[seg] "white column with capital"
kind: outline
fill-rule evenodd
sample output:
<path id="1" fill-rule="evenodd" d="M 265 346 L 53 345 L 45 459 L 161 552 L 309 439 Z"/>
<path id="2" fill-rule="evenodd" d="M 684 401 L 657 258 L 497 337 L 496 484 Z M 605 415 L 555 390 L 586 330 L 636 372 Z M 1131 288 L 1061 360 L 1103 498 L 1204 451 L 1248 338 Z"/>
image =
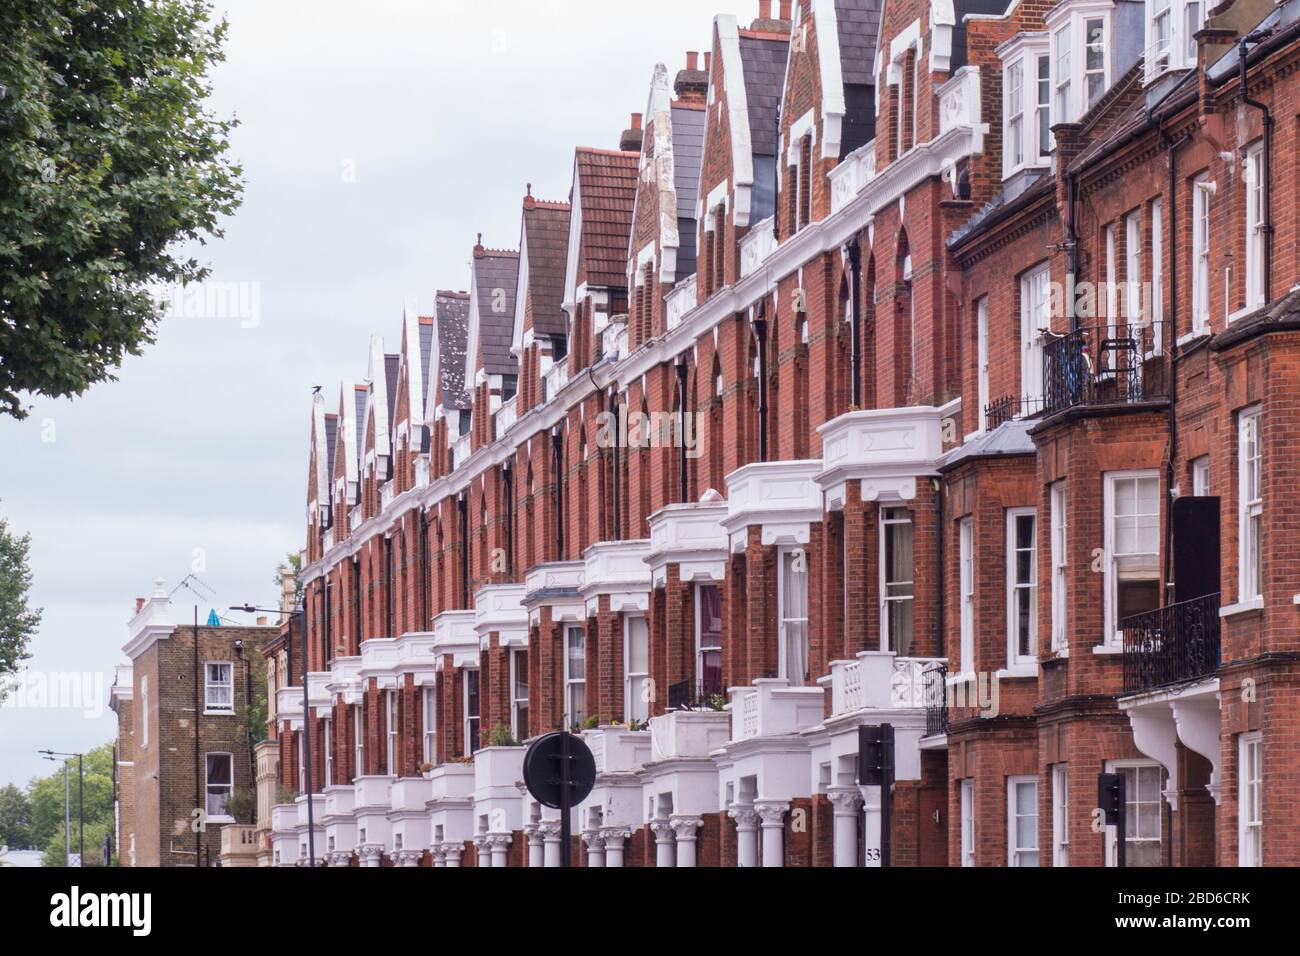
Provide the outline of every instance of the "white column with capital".
<path id="1" fill-rule="evenodd" d="M 359 853 L 361 860 L 361 866 L 364 868 L 376 868 L 380 867 L 384 848 L 382 845 L 374 844 L 368 844 L 361 847 Z"/>
<path id="2" fill-rule="evenodd" d="M 858 822 L 863 801 L 859 789 L 853 786 L 829 787 L 827 795 L 833 809 L 833 866 L 838 867 L 858 867 Z"/>
<path id="3" fill-rule="evenodd" d="M 867 867 L 882 867 L 882 851 L 881 835 L 882 817 L 881 788 L 877 786 L 858 787 L 863 799 L 864 827 L 864 842 Z"/>
<path id="4" fill-rule="evenodd" d="M 508 866 L 508 849 L 513 839 L 510 833 L 493 833 L 486 836 L 485 843 L 490 855 L 491 866 L 495 868 Z"/>
<path id="5" fill-rule="evenodd" d="M 582 841 L 587 845 L 587 867 L 592 868 L 600 868 L 605 866 L 605 852 L 603 838 L 599 830 L 594 829 L 582 832 Z"/>
<path id="6" fill-rule="evenodd" d="M 627 828 L 602 828 L 600 833 L 604 846 L 604 863 L 606 867 L 620 868 L 624 867 L 624 855 L 625 841 L 631 837 L 631 830 Z"/>
<path id="7" fill-rule="evenodd" d="M 460 868 L 462 855 L 464 850 L 463 844 L 455 843 L 447 843 L 443 845 L 446 858 L 446 867 L 451 868 Z"/>
<path id="8" fill-rule="evenodd" d="M 414 868 L 419 866 L 423 856 L 423 851 L 405 849 L 398 852 L 396 856 L 398 866 L 402 868 Z"/>
<path id="9" fill-rule="evenodd" d="M 676 838 L 676 867 L 693 868 L 697 866 L 697 831 L 703 826 L 703 818 L 699 815 L 674 815 L 670 817 L 669 822 Z"/>
<path id="10" fill-rule="evenodd" d="M 762 867 L 784 867 L 784 839 L 785 815 L 789 809 L 788 801 L 758 800 L 753 804 L 760 821 L 762 836 Z"/>
<path id="11" fill-rule="evenodd" d="M 735 821 L 737 829 L 737 866 L 745 869 L 758 866 L 758 814 L 752 806 L 733 806 L 727 813 Z"/>
<path id="12" fill-rule="evenodd" d="M 532 868 L 539 868 L 544 866 L 544 851 L 539 824 L 529 824 L 524 827 L 527 844 L 527 867 Z"/>
<path id="13" fill-rule="evenodd" d="M 544 867 L 561 867 L 561 822 L 557 820 L 548 820 L 539 824 L 539 831 L 542 837 L 544 846 L 543 861 Z"/>
<path id="14" fill-rule="evenodd" d="M 667 820 L 658 820 L 651 822 L 650 827 L 655 836 L 656 848 L 656 868 L 672 868 L 675 864 L 675 856 L 674 835 L 672 826 Z"/>

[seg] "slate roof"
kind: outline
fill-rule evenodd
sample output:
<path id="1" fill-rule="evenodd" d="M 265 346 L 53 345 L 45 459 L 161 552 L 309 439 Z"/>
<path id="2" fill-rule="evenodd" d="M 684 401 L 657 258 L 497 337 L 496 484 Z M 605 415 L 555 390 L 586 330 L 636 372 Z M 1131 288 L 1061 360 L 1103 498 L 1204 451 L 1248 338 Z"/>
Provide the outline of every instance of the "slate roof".
<path id="1" fill-rule="evenodd" d="M 338 416 L 327 413 L 324 417 L 325 426 L 327 474 L 332 478 L 334 471 L 338 426 Z"/>
<path id="2" fill-rule="evenodd" d="M 1032 201 L 1044 192 L 1054 192 L 1056 182 L 1043 170 L 1029 170 L 1010 181 L 990 200 L 969 219 L 960 225 L 949 234 L 947 241 L 948 248 L 955 248 L 986 225 L 996 220 L 1004 210 L 1009 211 Z"/>
<path id="3" fill-rule="evenodd" d="M 355 429 L 358 433 L 365 428 L 366 417 L 366 409 L 369 392 L 368 386 L 356 385 L 354 389 L 355 413 Z M 360 434 L 353 435 L 358 467 L 364 459 L 365 447 L 364 435 Z"/>
<path id="4" fill-rule="evenodd" d="M 1198 87 L 1197 71 L 1188 71 L 1160 98 L 1149 105 L 1140 88 L 1143 65 L 1140 60 L 1122 77 L 1107 92 L 1080 120 L 1086 136 L 1090 124 L 1097 123 L 1104 130 L 1070 163 L 1069 170 L 1076 171 L 1112 151 L 1131 135 L 1146 128 L 1151 111 L 1180 97 L 1189 97 Z M 1114 111 L 1112 116 L 1105 115 L 1117 99 L 1129 94 L 1130 101 Z"/>
<path id="5" fill-rule="evenodd" d="M 562 309 L 570 220 L 570 206 L 566 204 L 526 200 L 523 215 L 523 228 L 527 243 L 529 296 L 531 304 L 532 329 L 540 335 L 567 335 L 567 318 Z"/>
<path id="6" fill-rule="evenodd" d="M 779 148 L 778 111 L 782 100 L 789 50 L 789 41 L 752 36 L 742 32 L 739 41 L 749 113 L 749 121 L 753 155 L 776 156 Z"/>
<path id="7" fill-rule="evenodd" d="M 419 316 L 418 321 L 418 328 L 421 366 L 422 372 L 421 381 L 426 392 L 430 381 L 430 370 L 432 358 L 432 349 L 434 337 L 434 327 L 435 319 L 430 316 Z M 412 410 L 413 418 L 420 418 L 422 410 Z"/>
<path id="8" fill-rule="evenodd" d="M 494 375 L 518 374 L 518 362 L 510 352 L 512 341 L 519 267 L 519 257 L 516 251 L 485 250 L 481 256 L 476 248 L 473 266 L 475 273 L 475 290 L 478 297 L 477 310 L 478 319 L 476 368 L 481 367 L 486 373 Z M 502 292 L 500 312 L 494 310 L 497 289 Z"/>
<path id="9" fill-rule="evenodd" d="M 575 155 L 581 210 L 581 253 L 589 285 L 622 288 L 627 285 L 626 260 L 632 226 L 638 176 L 639 154 L 580 148 Z"/>
<path id="10" fill-rule="evenodd" d="M 966 16 L 971 15 L 991 15 L 1004 16 L 1010 5 L 1010 0 L 954 0 L 955 23 L 953 29 L 950 65 L 950 74 L 960 68 L 968 64 Z"/>
<path id="11" fill-rule="evenodd" d="M 698 196 L 707 114 L 705 110 L 674 106 L 672 110 L 674 167 L 680 245 L 678 251 L 676 281 L 681 281 L 696 272 L 697 244 L 695 212 Z"/>
<path id="12" fill-rule="evenodd" d="M 440 291 L 436 295 L 436 314 L 440 367 L 439 372 L 442 404 L 445 408 L 462 410 L 470 407 L 469 396 L 465 389 L 465 357 L 468 335 L 469 300 L 468 294 Z"/>
<path id="13" fill-rule="evenodd" d="M 862 85 L 874 85 L 873 66 L 880 24 L 881 0 L 835 0 L 843 81 L 847 84 Z"/>
<path id="14" fill-rule="evenodd" d="M 1029 433 L 1032 426 L 1038 423 L 1038 419 L 1010 419 L 996 428 L 949 452 L 939 461 L 939 470 L 944 473 L 964 462 L 978 458 L 1029 455 L 1037 451 Z"/>
<path id="15" fill-rule="evenodd" d="M 391 429 L 396 409 L 396 401 L 401 362 L 401 356 L 397 354 L 386 354 L 385 359 L 385 376 L 388 414 L 389 418 L 389 426 Z"/>

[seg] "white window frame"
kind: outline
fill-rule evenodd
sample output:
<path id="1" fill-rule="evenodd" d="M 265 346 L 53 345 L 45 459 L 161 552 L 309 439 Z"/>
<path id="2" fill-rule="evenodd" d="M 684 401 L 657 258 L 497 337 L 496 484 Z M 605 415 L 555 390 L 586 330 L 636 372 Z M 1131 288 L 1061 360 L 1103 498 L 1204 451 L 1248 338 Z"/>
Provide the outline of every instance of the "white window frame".
<path id="1" fill-rule="evenodd" d="M 1154 770 L 1158 775 L 1161 785 L 1157 800 L 1157 811 L 1155 815 L 1158 829 L 1156 840 L 1160 845 L 1162 855 L 1164 851 L 1164 805 L 1165 800 L 1164 789 L 1167 784 L 1165 768 L 1157 761 L 1141 759 L 1109 760 L 1105 765 L 1107 773 L 1119 774 L 1127 770 Z M 1118 826 L 1106 826 L 1105 866 L 1114 868 L 1117 864 L 1117 834 Z M 1135 809 L 1140 802 L 1134 788 L 1128 787 L 1126 782 L 1125 805 L 1126 822 L 1139 819 Z M 1135 842 L 1150 842 L 1150 837 L 1135 836 L 1127 839 L 1131 862 L 1131 848 Z"/>
<path id="2" fill-rule="evenodd" d="M 1243 176 L 1245 188 L 1245 311 L 1253 310 L 1264 305 L 1264 262 L 1266 253 L 1263 199 L 1264 188 L 1262 144 L 1257 143 L 1247 149 L 1243 167 Z"/>
<path id="3" fill-rule="evenodd" d="M 807 552 L 801 547 L 783 547 L 778 550 L 777 576 L 778 624 L 778 674 L 789 681 L 790 687 L 803 686 L 808 683 L 809 623 L 809 610 L 808 601 L 810 572 Z M 787 610 L 789 594 L 786 579 L 787 563 L 803 560 L 804 568 L 802 572 L 790 571 L 792 575 L 798 573 L 803 582 L 803 616 L 788 616 Z M 790 629 L 802 626 L 801 651 L 802 661 L 792 662 L 789 655 L 791 636 Z M 802 666 L 791 668 L 797 663 Z"/>
<path id="4" fill-rule="evenodd" d="M 1052 31 L 1052 74 L 1054 125 L 1070 121 L 1074 118 L 1072 71 L 1073 49 L 1073 23 L 1067 20 L 1064 25 Z"/>
<path id="5" fill-rule="evenodd" d="M 1085 98 L 1085 111 L 1093 106 L 1105 95 L 1111 84 L 1109 51 L 1112 45 L 1110 16 L 1099 13 L 1083 17 L 1082 40 L 1083 44 L 1082 71 L 1082 84 L 1081 89 Z M 1100 21 L 1102 31 L 1100 40 L 1093 44 L 1088 41 L 1089 25 Z M 1089 68 L 1087 55 L 1095 50 L 1100 52 L 1101 69 Z M 1094 95 L 1089 89 L 1089 78 L 1100 75 L 1101 83 Z"/>
<path id="6" fill-rule="evenodd" d="M 396 768 L 398 748 L 397 705 L 397 696 L 395 690 L 386 690 L 385 698 L 386 762 L 385 766 L 387 775 L 396 776 Z"/>
<path id="7" fill-rule="evenodd" d="M 463 756 L 470 757 L 477 751 L 471 747 L 471 740 L 474 736 L 478 737 L 478 749 L 482 748 L 483 744 L 481 730 L 483 691 L 481 680 L 481 675 L 478 668 L 465 668 L 461 674 L 462 690 Z M 469 683 L 472 676 L 478 682 L 478 705 L 479 713 L 475 715 L 470 715 L 470 704 Z M 479 730 L 477 735 L 471 731 Z"/>
<path id="8" fill-rule="evenodd" d="M 1211 459 L 1209 455 L 1204 455 L 1193 460 L 1191 464 L 1192 478 L 1192 495 L 1198 497 L 1210 496 L 1211 488 L 1210 465 Z"/>
<path id="9" fill-rule="evenodd" d="M 961 867 L 972 867 L 976 866 L 975 847 L 976 819 L 975 815 L 974 778 L 960 780 Z"/>
<path id="10" fill-rule="evenodd" d="M 1033 81 L 1034 94 L 1033 107 L 1034 122 L 1035 162 L 1040 164 L 1047 162 L 1055 144 L 1050 129 L 1052 124 L 1051 117 L 1052 96 L 1051 73 L 1051 55 L 1045 50 L 1033 52 L 1028 56 L 1036 66 Z"/>
<path id="11" fill-rule="evenodd" d="M 1194 36 L 1205 25 L 1205 5 L 1203 0 L 1188 0 L 1183 7 L 1183 28 L 1182 45 L 1184 53 L 1184 63 L 1189 66 L 1195 66 L 1198 58 L 1197 45 Z"/>
<path id="12" fill-rule="evenodd" d="M 1066 481 L 1062 480 L 1054 483 L 1049 487 L 1051 532 L 1052 594 L 1052 650 L 1059 654 L 1068 654 L 1068 568 L 1069 512 Z"/>
<path id="13" fill-rule="evenodd" d="M 423 762 L 436 765 L 437 707 L 436 687 L 428 684 L 422 688 L 421 696 L 423 712 L 422 729 L 422 748 Z"/>
<path id="14" fill-rule="evenodd" d="M 563 665 L 564 685 L 564 710 L 566 723 L 568 728 L 584 726 L 587 717 L 586 708 L 586 629 L 578 625 L 565 625 L 564 630 L 564 661 Z M 572 672 L 572 662 L 570 650 L 575 634 L 579 636 L 582 644 L 582 676 L 575 676 Z M 583 698 L 580 712 L 575 714 L 575 694 L 580 690 Z"/>
<path id="15" fill-rule="evenodd" d="M 1036 668 L 1038 656 L 1037 602 L 1038 584 L 1037 556 L 1038 552 L 1038 525 L 1036 509 L 1031 507 L 1017 507 L 1006 510 L 1007 664 L 1012 669 Z M 1030 559 L 1030 580 L 1026 583 L 1017 579 L 1017 558 L 1020 551 L 1017 541 L 1017 529 L 1021 519 L 1033 519 L 1033 540 L 1029 549 Z M 1030 650 L 1027 655 L 1021 652 L 1018 613 L 1018 592 L 1023 590 L 1029 591 L 1029 636 Z"/>
<path id="16" fill-rule="evenodd" d="M 150 712 L 149 703 L 149 684 L 148 675 L 142 675 L 141 680 L 141 694 L 142 738 L 141 749 L 147 748 L 149 744 L 149 735 L 150 727 L 149 716 Z"/>
<path id="17" fill-rule="evenodd" d="M 1263 531 L 1263 498 L 1264 468 L 1261 427 L 1262 421 L 1262 407 L 1255 406 L 1240 413 L 1238 417 L 1238 517 L 1239 565 L 1238 588 L 1239 603 L 1254 600 L 1262 597 Z"/>
<path id="18" fill-rule="evenodd" d="M 720 582 L 706 581 L 695 585 L 694 601 L 695 609 L 694 615 L 695 631 L 695 673 L 697 681 L 703 682 L 704 668 L 704 653 L 717 651 L 721 661 L 721 633 L 718 638 L 719 643 L 716 648 L 710 647 L 706 649 L 702 644 L 703 625 L 703 602 L 701 596 L 702 591 L 706 588 L 713 588 L 718 591 L 720 602 L 722 597 Z"/>
<path id="19" fill-rule="evenodd" d="M 234 664 L 229 661 L 204 661 L 205 702 L 205 715 L 227 715 L 235 713 L 234 698 Z M 225 668 L 226 680 L 213 679 L 212 668 Z M 227 703 L 223 703 L 219 700 L 214 703 L 214 692 L 218 697 L 224 688 Z"/>
<path id="20" fill-rule="evenodd" d="M 1016 170 L 1024 167 L 1028 151 L 1026 147 L 1025 112 L 1025 68 L 1027 57 L 1022 56 L 1008 63 L 1004 71 L 1004 98 L 1005 132 L 1004 139 L 1007 156 L 1007 170 Z"/>
<path id="21" fill-rule="evenodd" d="M 324 756 L 324 786 L 333 786 L 333 744 L 332 719 L 327 717 L 323 720 L 322 743 L 322 749 Z"/>
<path id="22" fill-rule="evenodd" d="M 1207 174 L 1203 173 L 1194 178 L 1192 192 L 1192 244 L 1191 248 L 1192 266 L 1192 335 L 1202 335 L 1209 330 L 1209 284 L 1210 260 L 1209 239 L 1212 186 Z"/>
<path id="23" fill-rule="evenodd" d="M 355 766 L 355 777 L 365 776 L 365 753 L 364 724 L 361 704 L 353 705 L 354 762 Z"/>
<path id="24" fill-rule="evenodd" d="M 1068 764 L 1062 763 L 1051 766 L 1052 796 L 1052 831 L 1053 835 L 1052 862 L 1054 867 L 1069 867 L 1069 781 Z"/>
<path id="25" fill-rule="evenodd" d="M 1140 210 L 1135 210 L 1124 217 L 1125 237 L 1125 310 L 1127 323 L 1131 326 L 1144 326 L 1148 317 L 1142 313 L 1142 253 L 1143 249 L 1142 218 Z"/>
<path id="26" fill-rule="evenodd" d="M 304 735 L 301 731 L 294 731 L 293 735 L 297 757 L 297 788 L 300 795 L 307 793 L 307 782 L 305 756 Z"/>
<path id="27" fill-rule="evenodd" d="M 975 584 L 973 519 L 968 517 L 959 521 L 960 642 L 960 655 L 959 668 L 961 674 L 972 674 L 975 668 L 974 652 L 975 616 L 974 602 Z"/>
<path id="28" fill-rule="evenodd" d="M 1021 407 L 1020 414 L 1036 410 L 1034 406 L 1042 400 L 1044 392 L 1043 368 L 1044 332 L 1051 328 L 1050 264 L 1044 263 L 1023 273 L 1020 278 L 1021 340 L 1021 394 L 1027 400 Z"/>
<path id="29" fill-rule="evenodd" d="M 224 789 L 226 802 L 233 796 L 235 779 L 234 774 L 235 763 L 233 757 L 233 753 L 216 751 L 204 753 L 204 768 L 205 820 L 208 824 L 234 820 L 222 803 L 220 812 L 212 812 L 212 799 L 214 795 L 213 786 Z M 212 769 L 211 762 L 213 758 L 225 758 L 229 768 L 229 784 L 215 784 L 211 783 Z"/>
<path id="30" fill-rule="evenodd" d="M 991 402 L 989 344 L 989 320 L 988 297 L 984 296 L 977 302 L 977 329 L 978 431 L 982 433 L 988 429 L 988 407 Z"/>
<path id="31" fill-rule="evenodd" d="M 1105 293 L 1108 337 L 1112 339 L 1117 337 L 1119 303 L 1117 277 L 1117 264 L 1116 231 L 1115 225 L 1111 223 L 1104 228 L 1105 269 Z M 1106 366 L 1108 370 L 1114 370 L 1116 357 L 1114 350 L 1108 352 Z"/>
<path id="32" fill-rule="evenodd" d="M 1155 197 L 1150 204 L 1151 234 L 1151 309 L 1153 354 L 1158 355 L 1163 353 L 1164 321 L 1163 296 L 1163 201 L 1161 197 Z"/>
<path id="33" fill-rule="evenodd" d="M 647 692 L 649 684 L 649 647 L 650 641 L 648 619 L 643 615 L 626 615 L 623 620 L 624 686 L 624 717 L 629 723 L 634 720 L 643 722 L 647 720 L 649 715 L 649 704 Z M 633 657 L 633 629 L 640 626 L 644 642 L 645 670 L 632 671 Z"/>
<path id="34" fill-rule="evenodd" d="M 1007 833 L 1008 867 L 1037 867 L 1041 859 L 1039 844 L 1038 822 L 1039 812 L 1038 788 L 1039 782 L 1038 777 L 1033 775 L 1016 775 L 1007 777 L 1006 803 L 1007 807 Z M 1033 803 L 1034 810 L 1033 815 L 1034 825 L 1032 830 L 1034 842 L 1032 846 L 1018 846 L 1017 842 L 1018 826 L 1017 801 L 1018 789 L 1023 786 L 1032 786 L 1034 798 Z M 1034 863 L 1022 862 L 1022 855 L 1034 854 Z"/>
<path id="35" fill-rule="evenodd" d="M 1239 850 L 1238 866 L 1243 867 L 1258 867 L 1263 865 L 1263 827 L 1262 814 L 1263 788 L 1263 739 L 1260 731 L 1239 734 L 1238 759 L 1239 793 L 1238 798 Z"/>
<path id="36" fill-rule="evenodd" d="M 1147 28 L 1147 48 L 1149 52 L 1146 70 L 1149 79 L 1166 72 L 1171 66 L 1173 55 L 1174 40 L 1173 21 L 1173 0 L 1151 0 Z"/>
<path id="37" fill-rule="evenodd" d="M 903 653 L 897 646 L 896 636 L 892 634 L 889 622 L 891 603 L 910 602 L 914 613 L 915 607 L 915 524 L 911 512 L 904 507 L 882 506 L 880 510 L 880 604 L 881 650 L 893 651 L 902 657 Z M 912 528 L 912 544 L 913 564 L 910 579 L 891 582 L 887 580 L 887 552 L 890 528 L 905 524 Z M 910 593 L 905 595 L 890 595 L 890 588 L 910 588 Z M 913 616 L 912 633 L 909 637 L 909 651 L 911 642 L 915 637 L 915 621 Z M 890 512 L 905 514 L 906 518 L 886 517 Z"/>
<path id="38" fill-rule="evenodd" d="M 516 740 L 523 741 L 529 737 L 529 729 L 521 711 L 529 710 L 531 688 L 528 678 L 527 668 L 524 662 L 528 649 L 515 647 L 510 650 L 510 710 L 511 732 Z"/>
<path id="39" fill-rule="evenodd" d="M 1111 472 L 1104 474 L 1104 564 L 1103 571 L 1105 579 L 1105 644 L 1115 648 L 1122 647 L 1123 636 L 1118 627 L 1119 622 L 1118 611 L 1119 556 L 1115 552 L 1116 504 L 1116 488 L 1122 482 L 1154 480 L 1157 487 L 1156 500 L 1156 527 L 1155 538 L 1156 550 L 1152 552 L 1134 552 L 1123 557 L 1150 557 L 1154 572 L 1153 580 L 1159 581 L 1161 536 L 1160 532 L 1161 504 L 1160 474 L 1157 469 Z M 1124 517 L 1135 520 L 1153 515 L 1135 514 Z"/>

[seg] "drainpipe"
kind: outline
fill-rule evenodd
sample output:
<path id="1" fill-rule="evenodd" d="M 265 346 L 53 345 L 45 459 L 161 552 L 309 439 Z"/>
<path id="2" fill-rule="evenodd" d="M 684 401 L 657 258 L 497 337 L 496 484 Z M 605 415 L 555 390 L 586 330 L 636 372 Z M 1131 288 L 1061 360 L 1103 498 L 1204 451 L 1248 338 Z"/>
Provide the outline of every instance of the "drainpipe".
<path id="1" fill-rule="evenodd" d="M 766 302 L 760 302 L 758 316 L 753 319 L 754 331 L 758 341 L 757 353 L 759 368 L 758 376 L 759 382 L 759 404 L 758 408 L 759 424 L 759 462 L 766 462 L 768 458 L 767 452 L 768 446 L 767 434 L 768 414 L 767 358 L 766 351 L 767 331 Z"/>
<path id="2" fill-rule="evenodd" d="M 679 454 L 679 490 L 681 503 L 687 503 L 689 495 L 688 466 L 688 451 L 685 438 L 686 418 L 689 413 L 687 406 L 688 397 L 687 392 L 687 382 L 688 370 L 684 354 L 676 364 L 676 369 L 679 391 L 679 406 L 680 414 L 678 426 Z"/>
<path id="3" fill-rule="evenodd" d="M 616 395 L 611 398 L 611 405 L 614 423 L 614 438 L 612 448 L 612 495 L 613 511 L 612 540 L 617 541 L 621 540 L 621 490 L 620 485 L 622 430 L 621 411 Z"/>
<path id="4" fill-rule="evenodd" d="M 1170 303 L 1165 323 L 1169 340 L 1169 417 L 1170 443 L 1166 474 L 1167 487 L 1173 488 L 1176 478 L 1175 464 L 1178 438 L 1177 413 L 1178 389 L 1177 366 L 1179 356 L 1177 315 L 1178 263 L 1179 259 L 1177 223 L 1177 180 L 1176 153 L 1184 138 L 1176 140 L 1164 129 L 1162 118 L 1152 117 L 1152 121 L 1167 152 L 1168 177 L 1166 206 L 1168 210 L 1167 244 L 1169 259 L 1168 273 L 1169 277 Z M 1166 522 L 1166 537 L 1164 578 L 1166 583 L 1166 592 L 1170 590 L 1171 582 L 1174 542 L 1172 520 Z M 1176 596 L 1176 581 L 1172 583 Z M 1166 593 L 1166 604 L 1170 596 Z"/>
<path id="5" fill-rule="evenodd" d="M 1260 42 L 1269 35 L 1269 31 L 1254 31 L 1240 39 L 1238 46 L 1240 95 L 1244 105 L 1252 107 L 1261 112 L 1263 128 L 1262 169 L 1263 220 L 1262 229 L 1264 235 L 1263 280 L 1264 301 L 1267 305 L 1271 300 L 1271 260 L 1273 240 L 1273 230 L 1271 212 L 1271 180 L 1270 171 L 1274 120 L 1268 106 L 1262 102 L 1249 98 L 1247 90 L 1247 44 Z"/>
<path id="6" fill-rule="evenodd" d="M 861 272 L 861 248 L 858 240 L 855 236 L 847 245 L 847 249 L 850 267 L 851 325 L 851 372 L 852 376 L 851 389 L 851 404 L 858 409 L 862 407 L 861 369 L 861 314 L 860 294 Z"/>
<path id="7" fill-rule="evenodd" d="M 1077 331 L 1078 319 L 1077 315 L 1076 284 L 1078 269 L 1078 246 L 1076 226 L 1076 215 L 1077 199 L 1076 178 L 1074 173 L 1067 173 L 1067 231 L 1066 246 L 1067 250 L 1066 307 L 1068 311 L 1069 327 L 1070 331 Z"/>
<path id="8" fill-rule="evenodd" d="M 564 467 L 563 450 L 563 431 L 558 425 L 552 436 L 552 443 L 555 474 L 555 499 L 557 542 L 557 560 L 563 561 L 565 555 L 564 506 L 564 494 L 563 471 Z"/>
<path id="9" fill-rule="evenodd" d="M 936 548 L 936 617 L 935 630 L 936 636 L 935 655 L 941 658 L 946 657 L 944 639 L 945 616 L 944 559 L 944 509 L 945 499 L 942 478 L 937 478 L 932 481 L 935 492 Z"/>

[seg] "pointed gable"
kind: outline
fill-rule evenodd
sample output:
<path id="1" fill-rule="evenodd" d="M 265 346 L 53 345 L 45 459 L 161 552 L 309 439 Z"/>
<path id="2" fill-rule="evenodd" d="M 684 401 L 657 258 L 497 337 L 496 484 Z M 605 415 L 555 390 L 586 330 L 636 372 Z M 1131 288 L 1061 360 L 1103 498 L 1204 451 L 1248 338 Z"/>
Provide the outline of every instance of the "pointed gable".
<path id="1" fill-rule="evenodd" d="M 481 234 L 473 252 L 469 306 L 469 327 L 466 351 L 466 385 L 471 388 L 479 384 L 479 375 L 518 375 L 518 360 L 511 353 L 511 348 L 519 267 L 519 254 L 514 251 L 484 249 Z"/>
<path id="2" fill-rule="evenodd" d="M 626 284 L 626 253 L 631 232 L 636 193 L 638 153 L 580 148 L 576 151 L 573 183 L 570 200 L 571 212 L 565 287 L 565 299 L 573 296 L 580 284 L 603 288 L 624 288 Z"/>
<path id="3" fill-rule="evenodd" d="M 466 354 L 469 326 L 469 294 L 439 290 L 436 296 L 435 313 L 436 333 L 435 337 L 436 385 L 434 406 L 449 410 L 464 410 L 471 407 L 465 384 Z"/>
<path id="4" fill-rule="evenodd" d="M 326 414 L 324 399 L 319 393 L 313 397 L 312 411 L 311 450 L 312 472 L 310 477 L 309 502 L 318 505 L 327 504 L 331 501 L 330 488 L 330 480 L 332 471 L 335 430 L 332 426 L 337 420 L 335 416 Z"/>
<path id="5" fill-rule="evenodd" d="M 354 385 L 350 379 L 344 379 L 340 387 L 338 421 L 338 432 L 335 442 L 334 463 L 332 472 L 334 484 L 334 496 L 344 508 L 356 504 L 359 472 L 358 431 L 358 421 L 364 421 L 366 394 L 366 387 Z"/>
<path id="6" fill-rule="evenodd" d="M 537 335 L 545 337 L 564 336 L 568 334 L 567 318 L 563 310 L 565 273 L 568 255 L 570 207 L 567 203 L 545 202 L 532 197 L 531 186 L 523 204 L 521 240 L 512 343 L 513 350 L 523 348 L 525 331 L 530 329 Z"/>

